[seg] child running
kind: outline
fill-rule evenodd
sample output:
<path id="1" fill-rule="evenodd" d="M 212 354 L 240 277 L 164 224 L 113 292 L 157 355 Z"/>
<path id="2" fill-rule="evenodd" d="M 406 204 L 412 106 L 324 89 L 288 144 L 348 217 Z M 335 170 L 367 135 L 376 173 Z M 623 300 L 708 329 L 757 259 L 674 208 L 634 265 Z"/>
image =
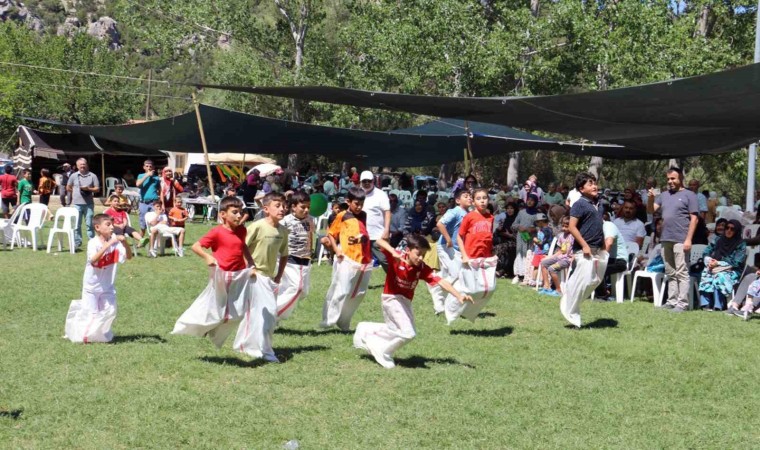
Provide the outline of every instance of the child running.
<path id="1" fill-rule="evenodd" d="M 462 257 L 462 267 L 455 285 L 457 289 L 472 296 L 476 301 L 469 305 L 464 305 L 449 294 L 446 300 L 446 316 L 449 324 L 461 316 L 473 321 L 492 296 L 495 288 L 495 274 L 497 259 L 493 254 L 493 226 L 494 218 L 488 208 L 489 195 L 486 189 L 479 188 L 475 190 L 473 194 L 475 209 L 462 218 L 462 223 L 456 236 Z"/>
<path id="2" fill-rule="evenodd" d="M 603 278 L 607 266 L 608 255 L 604 248 L 603 217 L 601 208 L 596 204 L 598 192 L 595 175 L 588 173 L 581 173 L 576 176 L 575 187 L 581 194 L 581 198 L 574 203 L 570 211 L 569 231 L 575 239 L 573 245 L 575 268 L 566 283 L 565 290 L 562 295 L 560 306 L 561 313 L 570 323 L 579 328 L 581 324 L 580 305 L 583 299 L 589 296 Z"/>
<path id="3" fill-rule="evenodd" d="M 457 237 L 463 218 L 467 215 L 472 204 L 472 197 L 469 191 L 461 189 L 454 193 L 454 198 L 457 206 L 446 211 L 436 225 L 440 233 L 436 248 L 439 259 L 440 277 L 451 283 L 457 279 L 461 265 L 461 251 Z M 438 285 L 430 289 L 435 314 L 442 314 L 445 309 L 445 295 Z"/>
<path id="4" fill-rule="evenodd" d="M 209 269 L 209 279 L 206 288 L 176 322 L 172 334 L 208 337 L 220 349 L 234 327 L 238 325 L 249 310 L 251 295 L 250 279 L 253 274 L 253 259 L 245 243 L 247 230 L 241 223 L 243 203 L 237 197 L 226 197 L 221 200 L 219 207 L 219 217 L 222 224 L 213 228 L 191 247 L 194 253 L 204 260 Z M 237 337 L 232 348 L 246 354 L 246 350 Z M 212 253 L 208 254 L 204 249 L 211 249 Z"/>
<path id="5" fill-rule="evenodd" d="M 246 240 L 246 244 L 254 262 L 254 268 L 251 283 L 251 306 L 240 326 L 244 333 L 238 335 L 245 343 L 246 353 L 251 357 L 264 359 L 269 362 L 279 362 L 272 348 L 273 334 L 276 326 L 277 310 L 277 302 L 276 291 L 287 265 L 289 253 L 288 248 L 288 229 L 280 223 L 286 213 L 286 200 L 284 195 L 272 191 L 262 198 L 262 206 L 266 217 L 249 225 Z"/>
<path id="6" fill-rule="evenodd" d="M 116 272 L 116 265 L 132 258 L 130 247 L 123 245 L 125 237 L 113 234 L 113 223 L 110 216 L 103 214 L 98 214 L 93 217 L 93 224 L 96 236 L 87 243 L 87 262 L 85 267 L 81 300 L 72 300 L 66 319 L 65 332 L 65 337 L 71 341 L 77 343 L 110 342 L 113 338 L 113 333 L 111 329 L 117 313 L 116 292 L 114 285 Z"/>
<path id="7" fill-rule="evenodd" d="M 348 210 L 338 214 L 329 229 L 327 237 L 335 254 L 331 284 L 325 298 L 323 309 L 323 319 L 320 326 L 324 328 L 336 326 L 345 331 L 349 330 L 352 317 L 366 293 L 372 269 L 371 265 L 370 240 L 366 225 L 366 213 L 362 210 L 365 198 L 365 193 L 363 189 L 356 187 L 351 187 L 347 195 Z"/>
<path id="8" fill-rule="evenodd" d="M 410 234 L 406 238 L 406 248 L 402 252 L 396 251 L 386 240 L 378 239 L 377 244 L 386 255 L 389 265 L 383 293 L 381 297 L 385 323 L 359 322 L 354 335 L 354 347 L 367 350 L 381 366 L 389 369 L 395 367 L 392 354 L 416 337 L 412 305 L 415 289 L 419 280 L 438 285 L 455 297 L 461 303 L 467 301 L 472 302 L 472 298 L 457 291 L 449 282 L 434 275 L 433 270 L 423 262 L 424 255 L 430 250 L 430 245 L 426 239 L 419 235 Z"/>
<path id="9" fill-rule="evenodd" d="M 306 193 L 300 191 L 293 194 L 290 199 L 291 213 L 284 218 L 282 223 L 288 230 L 288 257 L 282 279 L 279 286 L 277 298 L 277 319 L 282 320 L 288 318 L 294 310 L 298 301 L 308 295 L 310 283 L 311 255 L 312 244 L 315 227 L 314 221 L 309 214 L 310 198 Z"/>
<path id="10" fill-rule="evenodd" d="M 562 295 L 561 282 L 559 276 L 560 272 L 569 268 L 573 259 L 572 247 L 575 240 L 569 230 L 570 216 L 564 216 L 561 220 L 561 232 L 557 237 L 557 242 L 555 246 L 555 253 L 541 261 L 541 265 L 543 284 L 543 288 L 539 290 L 539 294 L 542 294 L 559 297 Z M 551 283 L 553 283 L 555 288 L 551 289 Z"/>

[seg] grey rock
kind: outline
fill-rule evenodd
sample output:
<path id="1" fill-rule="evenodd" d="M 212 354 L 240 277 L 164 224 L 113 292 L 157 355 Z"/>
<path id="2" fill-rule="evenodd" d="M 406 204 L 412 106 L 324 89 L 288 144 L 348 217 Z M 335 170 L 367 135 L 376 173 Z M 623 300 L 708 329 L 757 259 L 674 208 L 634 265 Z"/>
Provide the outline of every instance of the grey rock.
<path id="1" fill-rule="evenodd" d="M 107 41 L 111 49 L 121 49 L 120 34 L 117 28 L 117 22 L 113 19 L 107 16 L 103 16 L 96 21 L 89 24 L 87 28 L 87 33 L 99 39 Z"/>

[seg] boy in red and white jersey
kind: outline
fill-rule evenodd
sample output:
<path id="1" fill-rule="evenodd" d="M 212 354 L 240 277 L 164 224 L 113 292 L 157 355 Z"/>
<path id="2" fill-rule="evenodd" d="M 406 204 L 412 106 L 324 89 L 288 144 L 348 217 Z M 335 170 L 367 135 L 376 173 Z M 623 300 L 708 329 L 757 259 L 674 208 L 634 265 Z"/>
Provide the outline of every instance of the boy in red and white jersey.
<path id="1" fill-rule="evenodd" d="M 472 301 L 471 296 L 461 294 L 449 282 L 436 276 L 431 268 L 423 262 L 424 254 L 431 249 L 427 239 L 417 235 L 410 235 L 406 237 L 407 247 L 402 252 L 397 251 L 385 240 L 379 238 L 376 242 L 385 254 L 389 263 L 382 300 L 382 306 L 385 323 L 360 322 L 357 326 L 354 338 L 354 347 L 369 351 L 378 363 L 387 369 L 395 367 L 392 355 L 400 348 L 416 336 L 412 306 L 413 293 L 420 279 L 430 284 L 437 284 L 457 298 L 461 302 Z"/>

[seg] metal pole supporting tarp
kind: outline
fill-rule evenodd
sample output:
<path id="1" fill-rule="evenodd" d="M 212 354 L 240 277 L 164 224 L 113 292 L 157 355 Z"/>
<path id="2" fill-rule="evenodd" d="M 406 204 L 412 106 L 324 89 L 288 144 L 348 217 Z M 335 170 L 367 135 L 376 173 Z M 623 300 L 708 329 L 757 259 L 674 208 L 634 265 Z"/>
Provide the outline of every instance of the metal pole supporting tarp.
<path id="1" fill-rule="evenodd" d="M 756 170 L 757 148 L 757 143 L 750 144 L 748 155 L 748 164 L 746 201 L 745 210 L 748 211 L 754 211 L 755 193 L 755 180 Z M 760 0 L 759 0 L 757 9 L 756 10 L 756 29 L 755 34 L 754 61 L 756 63 L 760 62 Z"/>
<path id="2" fill-rule="evenodd" d="M 209 188 L 213 199 L 215 195 L 215 191 L 209 157 L 201 116 L 199 108 L 199 103 L 197 100 L 196 94 L 192 92 L 192 99 L 195 109 L 202 146 L 203 149 L 207 172 Z"/>

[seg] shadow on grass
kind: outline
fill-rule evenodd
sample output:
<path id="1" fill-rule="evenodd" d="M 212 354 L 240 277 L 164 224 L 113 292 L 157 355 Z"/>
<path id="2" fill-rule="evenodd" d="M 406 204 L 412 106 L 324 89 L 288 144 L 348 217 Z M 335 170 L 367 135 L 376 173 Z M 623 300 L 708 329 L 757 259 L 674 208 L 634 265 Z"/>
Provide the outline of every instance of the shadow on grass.
<path id="1" fill-rule="evenodd" d="M 319 336 L 335 334 L 348 335 L 355 333 L 351 330 L 343 330 L 334 328 L 317 330 L 300 330 L 283 328 L 279 328 L 274 332 L 278 334 L 297 336 Z"/>
<path id="2" fill-rule="evenodd" d="M 601 318 L 582 326 L 580 329 L 598 329 L 613 328 L 617 328 L 619 323 L 617 320 L 608 318 Z M 565 328 L 570 329 L 579 329 L 572 325 L 566 325 Z"/>
<path id="3" fill-rule="evenodd" d="M 485 318 L 492 317 L 496 317 L 496 314 L 491 312 L 482 312 L 478 314 L 478 318 Z"/>
<path id="4" fill-rule="evenodd" d="M 384 288 L 384 284 L 377 284 L 379 285 L 374 285 L 368 286 L 368 289 L 371 290 L 377 289 Z"/>
<path id="5" fill-rule="evenodd" d="M 133 335 L 115 335 L 111 343 L 116 344 L 128 343 L 133 342 L 137 342 L 147 344 L 158 344 L 167 342 L 165 339 L 158 335 L 138 334 Z"/>
<path id="6" fill-rule="evenodd" d="M 197 358 L 201 361 L 222 365 L 227 365 L 245 368 L 255 368 L 267 364 L 267 360 L 259 359 L 250 360 L 236 357 L 227 357 L 206 356 Z M 308 352 L 329 350 L 329 347 L 318 345 L 311 346 L 291 347 L 284 347 L 276 349 L 275 353 L 282 364 L 288 361 L 296 354 Z"/>
<path id="7" fill-rule="evenodd" d="M 513 327 L 503 327 L 496 329 L 482 329 L 454 330 L 450 330 L 450 335 L 462 335 L 478 337 L 502 337 L 510 335 L 514 331 Z"/>
<path id="8" fill-rule="evenodd" d="M 13 420 L 18 420 L 22 417 L 23 409 L 16 409 L 14 410 L 0 410 L 0 418 L 9 418 Z"/>
<path id="9" fill-rule="evenodd" d="M 418 355 L 414 355 L 406 358 L 393 358 L 396 366 L 412 369 L 430 369 L 430 364 L 457 365 L 475 370 L 476 367 L 470 364 L 464 363 L 452 358 L 429 358 Z M 369 355 L 362 355 L 363 358 L 376 363 L 373 357 Z"/>

